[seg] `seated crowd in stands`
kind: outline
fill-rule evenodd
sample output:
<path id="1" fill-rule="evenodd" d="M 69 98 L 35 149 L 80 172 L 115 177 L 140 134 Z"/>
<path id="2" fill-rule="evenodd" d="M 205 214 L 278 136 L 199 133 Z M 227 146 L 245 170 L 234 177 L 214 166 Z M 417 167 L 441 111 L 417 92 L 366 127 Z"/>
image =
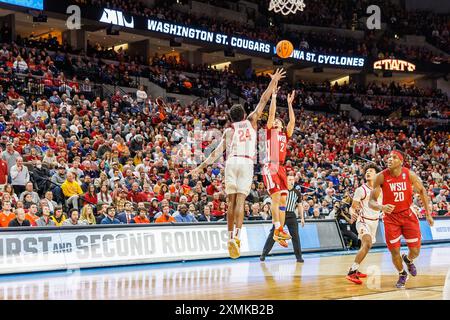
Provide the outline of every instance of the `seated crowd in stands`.
<path id="1" fill-rule="evenodd" d="M 8 65 L 17 50 L 25 57 L 41 57 L 37 52 L 5 47 L 0 53 L 2 69 L 1 83 L 7 90 L 0 89 L 0 143 L 1 151 L 0 172 L 1 203 L 0 226 L 47 226 L 140 223 L 219 221 L 226 219 L 226 205 L 223 182 L 224 170 L 222 162 L 212 165 L 201 175 L 191 177 L 186 174 L 200 161 L 204 159 L 203 153 L 211 149 L 215 129 L 221 131 L 229 125 L 227 113 L 231 102 L 206 104 L 197 102 L 187 105 L 176 102 L 166 104 L 148 95 L 143 87 L 138 88 L 135 96 L 121 95 L 119 91 L 111 96 L 94 96 L 87 86 L 78 86 L 78 82 L 66 80 L 58 67 L 51 68 L 55 56 L 43 55 L 44 77 L 43 90 L 37 94 L 29 91 L 28 84 L 23 86 L 8 86 L 15 74 L 12 70 L 18 67 Z M 367 158 L 383 165 L 384 158 L 394 146 L 400 146 L 408 154 L 407 163 L 422 177 L 433 203 L 433 215 L 448 215 L 450 173 L 448 164 L 449 132 L 435 127 L 430 120 L 381 120 L 375 123 L 366 121 L 354 122 L 342 114 L 311 113 L 307 111 L 308 95 L 305 88 L 321 91 L 320 86 L 299 83 L 299 93 L 294 105 L 298 114 L 295 132 L 288 149 L 287 171 L 295 177 L 296 185 L 303 193 L 303 205 L 306 217 L 314 219 L 336 218 L 340 215 L 339 206 L 348 202 L 354 191 L 362 182 L 361 172 Z M 270 200 L 262 182 L 259 163 L 257 164 L 252 189 L 245 207 L 246 220 L 270 220 Z M 406 95 L 413 101 L 419 101 L 430 94 L 417 88 L 405 88 L 394 85 L 385 87 L 372 84 L 365 89 L 349 85 L 332 87 L 336 92 L 365 94 L 374 97 L 393 94 Z M 415 206 L 421 207 L 420 200 L 415 196 Z M 286 120 L 287 112 L 281 111 L 280 116 Z M 267 119 L 267 109 L 259 126 Z M 192 147 L 200 141 L 200 149 Z M 28 75 L 30 81 L 38 76 Z M 283 101 L 281 92 L 280 107 Z M 202 130 L 193 130 L 201 126 Z"/>

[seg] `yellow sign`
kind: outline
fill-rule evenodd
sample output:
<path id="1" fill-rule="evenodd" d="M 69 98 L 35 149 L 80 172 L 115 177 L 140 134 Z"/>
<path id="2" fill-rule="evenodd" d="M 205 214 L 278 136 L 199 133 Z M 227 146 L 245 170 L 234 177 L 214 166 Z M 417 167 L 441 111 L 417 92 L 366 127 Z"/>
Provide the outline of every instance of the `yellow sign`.
<path id="1" fill-rule="evenodd" d="M 416 67 L 415 65 L 409 62 L 403 60 L 395 59 L 382 59 L 384 60 L 379 60 L 374 62 L 374 64 L 373 68 L 376 69 L 382 70 L 401 71 L 406 71 L 411 72 L 415 71 Z"/>

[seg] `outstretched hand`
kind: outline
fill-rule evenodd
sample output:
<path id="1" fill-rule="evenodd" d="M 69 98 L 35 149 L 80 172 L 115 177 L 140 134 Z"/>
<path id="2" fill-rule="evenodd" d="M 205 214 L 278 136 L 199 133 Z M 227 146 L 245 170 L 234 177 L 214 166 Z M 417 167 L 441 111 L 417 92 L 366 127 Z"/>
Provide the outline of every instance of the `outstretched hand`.
<path id="1" fill-rule="evenodd" d="M 286 71 L 282 68 L 275 70 L 274 74 L 269 74 L 272 80 L 278 81 L 285 77 L 286 75 Z"/>
<path id="2" fill-rule="evenodd" d="M 289 106 L 292 106 L 293 102 L 295 98 L 295 90 L 293 90 L 291 94 L 288 93 L 287 97 L 287 101 Z"/>

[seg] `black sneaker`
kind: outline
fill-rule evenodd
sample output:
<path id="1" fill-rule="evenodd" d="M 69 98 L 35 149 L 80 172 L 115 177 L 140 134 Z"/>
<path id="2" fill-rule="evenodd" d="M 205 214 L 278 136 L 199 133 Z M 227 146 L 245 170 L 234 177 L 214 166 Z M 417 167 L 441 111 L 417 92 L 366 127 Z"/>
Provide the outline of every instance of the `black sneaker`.
<path id="1" fill-rule="evenodd" d="M 260 261 L 265 261 L 265 255 L 261 255 L 260 257 Z"/>

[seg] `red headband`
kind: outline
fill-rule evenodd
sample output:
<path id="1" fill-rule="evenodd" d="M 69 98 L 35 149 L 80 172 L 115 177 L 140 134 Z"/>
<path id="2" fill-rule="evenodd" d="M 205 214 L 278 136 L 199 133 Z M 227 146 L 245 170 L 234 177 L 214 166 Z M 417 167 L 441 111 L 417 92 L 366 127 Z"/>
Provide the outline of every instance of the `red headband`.
<path id="1" fill-rule="evenodd" d="M 393 154 L 397 155 L 399 159 L 403 162 L 404 160 L 403 155 L 398 151 L 395 150 L 391 151 L 391 154 Z"/>

